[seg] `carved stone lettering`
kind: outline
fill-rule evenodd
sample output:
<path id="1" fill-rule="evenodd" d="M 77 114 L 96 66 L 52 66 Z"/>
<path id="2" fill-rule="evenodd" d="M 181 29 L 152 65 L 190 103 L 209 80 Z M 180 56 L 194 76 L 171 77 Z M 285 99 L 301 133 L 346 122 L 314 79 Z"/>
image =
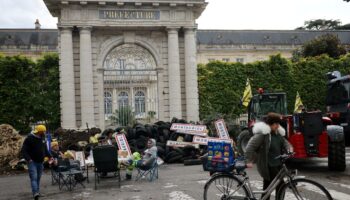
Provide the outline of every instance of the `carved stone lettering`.
<path id="1" fill-rule="evenodd" d="M 159 20 L 160 18 L 160 11 L 137 10 L 136 10 L 99 10 L 99 18 L 102 19 L 108 19 L 127 20 Z"/>

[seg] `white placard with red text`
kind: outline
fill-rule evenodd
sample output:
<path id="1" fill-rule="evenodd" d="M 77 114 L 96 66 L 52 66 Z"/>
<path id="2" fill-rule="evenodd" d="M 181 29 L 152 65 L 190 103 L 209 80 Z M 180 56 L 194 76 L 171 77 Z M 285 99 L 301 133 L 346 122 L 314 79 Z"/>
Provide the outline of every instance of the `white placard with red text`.
<path id="1" fill-rule="evenodd" d="M 86 166 L 85 165 L 85 159 L 84 152 L 82 151 L 76 151 L 75 154 L 75 159 L 78 160 L 79 160 L 81 168 L 82 167 Z"/>
<path id="2" fill-rule="evenodd" d="M 124 134 L 116 134 L 115 137 L 116 141 L 118 145 L 119 150 L 126 151 L 128 152 L 128 156 L 131 156 L 132 154 L 128 143 L 126 138 Z"/>
<path id="3" fill-rule="evenodd" d="M 199 148 L 199 146 L 200 145 L 189 142 L 181 142 L 168 140 L 166 145 L 172 147 L 184 147 L 188 145 L 194 146 L 195 148 Z"/>
<path id="4" fill-rule="evenodd" d="M 176 130 L 177 133 L 179 133 L 193 135 L 205 137 L 207 137 L 207 133 L 205 132 L 198 132 L 190 131 L 180 130 Z"/>
<path id="5" fill-rule="evenodd" d="M 205 138 L 197 136 L 195 136 L 193 137 L 193 141 L 192 143 L 203 145 L 208 145 L 208 141 L 210 140 L 211 141 L 226 141 L 231 143 L 233 142 L 232 139 L 223 139 L 217 138 L 207 137 Z"/>
<path id="6" fill-rule="evenodd" d="M 215 121 L 215 126 L 220 139 L 230 139 L 226 126 L 226 125 L 223 119 L 222 119 Z"/>
<path id="7" fill-rule="evenodd" d="M 173 123 L 170 129 L 170 130 L 179 131 L 184 131 L 185 133 L 188 132 L 202 132 L 206 133 L 207 131 L 206 126 L 204 125 L 197 125 L 187 124 Z"/>

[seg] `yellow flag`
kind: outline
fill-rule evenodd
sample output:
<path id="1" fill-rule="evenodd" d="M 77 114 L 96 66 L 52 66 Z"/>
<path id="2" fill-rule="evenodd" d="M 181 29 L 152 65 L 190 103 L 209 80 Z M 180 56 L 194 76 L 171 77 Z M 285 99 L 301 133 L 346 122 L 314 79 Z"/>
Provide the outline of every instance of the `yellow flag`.
<path id="1" fill-rule="evenodd" d="M 295 104 L 295 107 L 294 112 L 297 113 L 301 113 L 303 108 L 304 107 L 300 97 L 299 92 L 297 92 Z"/>
<path id="2" fill-rule="evenodd" d="M 242 104 L 246 107 L 248 107 L 250 101 L 252 97 L 252 92 L 250 82 L 248 78 L 247 79 L 246 86 L 244 92 L 242 100 Z"/>

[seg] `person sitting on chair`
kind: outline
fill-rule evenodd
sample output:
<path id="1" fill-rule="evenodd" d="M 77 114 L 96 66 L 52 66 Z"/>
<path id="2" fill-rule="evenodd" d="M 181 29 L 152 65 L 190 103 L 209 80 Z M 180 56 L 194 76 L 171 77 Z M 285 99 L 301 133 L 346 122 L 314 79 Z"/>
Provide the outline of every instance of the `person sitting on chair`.
<path id="1" fill-rule="evenodd" d="M 130 180 L 132 177 L 132 172 L 135 167 L 140 169 L 143 170 L 147 170 L 151 169 L 154 163 L 157 159 L 157 150 L 156 143 L 155 139 L 149 139 L 147 143 L 147 147 L 148 147 L 144 152 L 142 159 L 138 159 L 137 157 L 136 151 L 133 155 L 134 158 L 128 162 L 129 166 L 126 171 L 126 179 Z"/>
<path id="2" fill-rule="evenodd" d="M 53 141 L 52 143 L 51 141 L 51 148 L 50 152 L 54 160 L 52 164 L 53 164 L 53 168 L 56 169 L 58 162 L 57 164 L 58 160 L 58 159 L 62 159 L 63 158 L 63 154 L 59 149 L 59 145 L 57 141 Z"/>

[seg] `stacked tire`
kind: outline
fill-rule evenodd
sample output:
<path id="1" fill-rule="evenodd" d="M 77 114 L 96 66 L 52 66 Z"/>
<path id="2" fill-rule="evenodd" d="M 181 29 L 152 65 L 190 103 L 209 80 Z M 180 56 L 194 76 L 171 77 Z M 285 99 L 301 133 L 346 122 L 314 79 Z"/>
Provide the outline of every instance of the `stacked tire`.
<path id="1" fill-rule="evenodd" d="M 133 127 L 127 128 L 129 127 L 117 128 L 116 131 L 118 132 L 123 128 L 126 132 L 126 137 L 128 141 L 131 151 L 134 152 L 136 151 L 142 153 L 147 147 L 147 139 L 151 138 L 155 139 L 158 151 L 158 156 L 163 159 L 167 163 L 185 163 L 185 165 L 200 164 L 199 158 L 203 153 L 203 148 L 197 149 L 190 145 L 183 147 L 170 147 L 166 146 L 168 140 L 177 141 L 192 142 L 193 136 L 191 135 L 178 133 L 170 130 L 171 124 L 174 123 L 188 123 L 184 120 L 179 120 L 175 118 L 172 121 L 172 123 L 168 122 L 159 121 L 153 124 L 148 124 L 144 125 L 140 124 L 137 124 Z"/>

